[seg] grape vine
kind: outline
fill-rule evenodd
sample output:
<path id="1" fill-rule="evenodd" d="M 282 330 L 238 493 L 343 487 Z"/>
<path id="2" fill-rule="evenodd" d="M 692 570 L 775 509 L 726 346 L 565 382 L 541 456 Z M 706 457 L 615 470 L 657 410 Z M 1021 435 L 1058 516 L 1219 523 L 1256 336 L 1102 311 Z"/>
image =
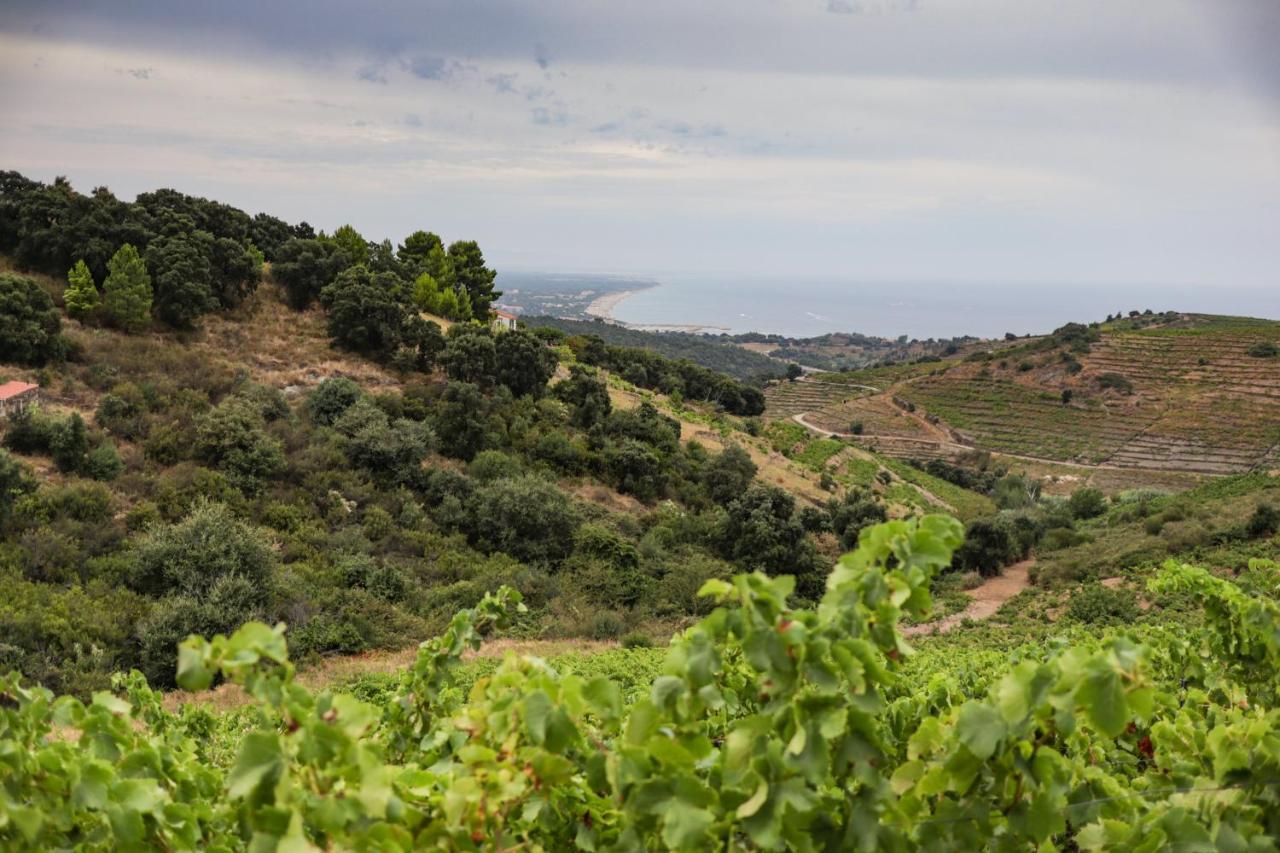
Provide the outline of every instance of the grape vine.
<path id="1" fill-rule="evenodd" d="M 671 642 L 662 674 L 633 702 L 611 678 L 564 675 L 537 658 L 511 656 L 464 692 L 455 679 L 463 654 L 506 625 L 521 607 L 517 593 L 505 588 L 456 616 L 444 634 L 426 643 L 383 708 L 341 692 L 308 690 L 295 681 L 282 627 L 249 623 L 230 637 L 190 638 L 179 649 L 179 683 L 200 690 L 220 678 L 240 685 L 256 703 L 229 767 L 206 754 L 209 728 L 228 724 L 195 707 L 169 713 L 137 673 L 124 676 L 88 702 L 23 685 L 15 673 L 0 679 L 0 848 L 285 850 L 336 849 L 737 849 L 863 850 L 1046 849 L 1273 849 L 1280 834 L 1280 711 L 1276 710 L 1280 615 L 1275 601 L 1196 567 L 1169 562 L 1149 582 L 1153 593 L 1184 594 L 1204 604 L 1205 624 L 1196 630 L 1149 627 L 1067 645 L 1048 641 L 975 690 L 963 655 L 923 684 L 903 684 L 899 672 L 911 649 L 898 629 L 899 619 L 928 613 L 930 582 L 962 540 L 960 524 L 941 515 L 868 527 L 830 576 L 816 608 L 791 607 L 792 580 L 753 574 L 705 585 L 717 609 Z M 1275 590 L 1280 567 L 1255 560 L 1256 587 Z"/>

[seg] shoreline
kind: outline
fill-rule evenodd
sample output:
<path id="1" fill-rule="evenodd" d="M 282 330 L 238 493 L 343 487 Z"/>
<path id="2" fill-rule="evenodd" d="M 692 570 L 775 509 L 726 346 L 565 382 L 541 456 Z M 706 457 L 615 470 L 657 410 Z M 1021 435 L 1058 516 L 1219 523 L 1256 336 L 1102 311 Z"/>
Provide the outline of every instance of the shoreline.
<path id="1" fill-rule="evenodd" d="M 633 289 L 614 291 L 600 295 L 591 301 L 584 311 L 586 315 L 611 322 L 618 322 L 613 313 L 617 306 L 627 299 L 647 288 Z"/>
<path id="2" fill-rule="evenodd" d="M 731 331 L 728 327 L 704 324 L 633 324 L 618 320 L 614 313 L 618 306 L 627 299 L 649 288 L 634 288 L 603 294 L 593 299 L 583 312 L 586 316 L 613 324 L 642 331 L 678 331 L 705 334 Z"/>

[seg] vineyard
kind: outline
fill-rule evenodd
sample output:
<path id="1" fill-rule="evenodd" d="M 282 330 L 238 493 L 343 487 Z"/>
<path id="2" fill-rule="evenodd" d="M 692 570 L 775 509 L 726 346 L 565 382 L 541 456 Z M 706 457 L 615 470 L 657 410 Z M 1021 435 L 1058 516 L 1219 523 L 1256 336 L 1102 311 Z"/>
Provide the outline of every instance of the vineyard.
<path id="1" fill-rule="evenodd" d="M 0 683 L 0 847 L 40 849 L 411 849 L 866 849 L 1273 849 L 1280 829 L 1276 783 L 1280 767 L 1275 670 L 1280 661 L 1280 566 L 1257 559 L 1234 583 L 1187 565 L 1167 562 L 1146 585 L 1152 599 L 1200 604 L 1184 621 L 1000 648 L 956 645 L 915 657 L 897 625 L 929 611 L 931 578 L 948 564 L 962 532 L 949 517 L 930 516 L 872 526 L 830 575 L 823 599 L 811 608 L 790 607 L 791 579 L 753 574 L 704 585 L 717 609 L 672 641 L 660 674 L 649 686 L 599 673 L 568 674 L 534 658 L 509 657 L 489 672 L 464 678 L 463 654 L 518 615 L 519 596 L 507 589 L 456 615 L 445 634 L 422 645 L 415 661 L 377 706 L 347 692 L 311 691 L 297 683 L 281 628 L 249 623 L 230 637 L 190 638 L 179 649 L 179 682 L 194 690 L 221 678 L 242 686 L 256 704 L 228 723 L 192 705 L 172 714 L 136 674 L 86 702 L 22 686 L 15 674 Z"/>
<path id="2" fill-rule="evenodd" d="M 1145 472 L 1158 482 L 1162 475 L 1224 475 L 1280 464 L 1280 358 L 1265 355 L 1280 336 L 1280 323 L 1242 318 L 1178 315 L 1174 322 L 1140 326 L 1119 322 L 1103 325 L 1096 341 L 1083 351 L 1060 348 L 1049 338 L 1025 339 L 940 363 L 928 361 L 819 376 L 767 394 L 766 417 L 802 417 L 806 423 L 822 431 L 848 433 L 854 423 L 862 425 L 857 441 L 883 455 L 900 458 L 953 457 L 967 446 L 1032 459 L 1098 467 L 1099 481 L 1140 484 Z M 1129 471 L 1128 475 L 1105 474 L 1114 469 Z M 885 389 L 876 394 L 861 386 Z"/>

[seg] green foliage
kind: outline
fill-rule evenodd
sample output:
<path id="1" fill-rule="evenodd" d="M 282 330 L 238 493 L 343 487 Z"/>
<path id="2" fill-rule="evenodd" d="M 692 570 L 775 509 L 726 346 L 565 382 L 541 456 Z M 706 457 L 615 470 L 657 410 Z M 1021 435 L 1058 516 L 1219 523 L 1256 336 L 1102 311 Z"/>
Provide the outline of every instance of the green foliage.
<path id="1" fill-rule="evenodd" d="M 319 298 L 324 289 L 330 285 L 341 271 L 351 265 L 352 261 L 338 246 L 315 239 L 291 239 L 281 246 L 271 267 L 272 277 L 284 286 L 289 304 L 295 309 L 302 310 Z"/>
<path id="2" fill-rule="evenodd" d="M 480 318 L 487 318 L 493 301 L 502 296 L 501 292 L 493 290 L 496 272 L 485 266 L 485 261 L 479 245 L 474 241 L 456 241 L 448 247 L 447 257 L 453 280 L 452 284 L 467 295 L 473 315 Z"/>
<path id="3" fill-rule="evenodd" d="M 33 279 L 8 273 L 0 273 L 0 361 L 32 365 L 39 365 L 62 359 L 66 353 L 66 344 L 60 333 L 61 325 L 60 315 L 51 298 Z"/>
<path id="4" fill-rule="evenodd" d="M 1096 583 L 1084 586 L 1072 593 L 1068 601 L 1065 616 L 1075 622 L 1094 625 L 1104 625 L 1108 624 L 1127 625 L 1132 623 L 1142 614 L 1133 591 L 1121 588 L 1112 589 Z"/>
<path id="5" fill-rule="evenodd" d="M 634 674 L 620 662 L 646 652 L 617 652 L 586 662 L 509 657 L 499 664 L 464 665 L 461 657 L 520 613 L 519 596 L 507 589 L 456 615 L 444 635 L 422 644 L 411 668 L 393 685 L 360 687 L 375 704 L 343 692 L 311 692 L 296 682 L 282 627 L 253 624 L 209 641 L 191 637 L 179 647 L 178 683 L 204 690 L 219 676 L 242 687 L 257 707 L 234 722 L 228 764 L 208 761 L 210 720 L 192 711 L 171 715 L 135 676 L 86 703 L 6 679 L 0 683 L 0 737 L 6 813 L 0 836 L 11 846 L 58 849 L 87 834 L 107 846 L 210 847 L 314 845 L 327 848 L 520 846 L 539 849 L 895 849 L 1164 848 L 1198 839 L 1205 848 L 1265 848 L 1280 826 L 1272 801 L 1280 757 L 1272 738 L 1280 609 L 1198 569 L 1170 563 L 1150 586 L 1158 594 L 1192 594 L 1206 602 L 1205 628 L 1047 644 L 1013 654 L 938 652 L 955 666 L 926 682 L 915 679 L 898 622 L 928 613 L 930 583 L 961 539 L 957 522 L 933 516 L 874 527 L 832 573 L 816 608 L 789 606 L 790 580 L 751 575 L 705 585 L 717 609 L 673 640 L 657 678 L 643 663 Z M 78 740 L 47 737 L 56 724 L 82 733 Z"/>
<path id="6" fill-rule="evenodd" d="M 449 330 L 444 350 L 440 357 L 440 363 L 451 380 L 487 387 L 493 383 L 497 369 L 497 348 L 492 333 L 485 327 L 456 325 Z"/>
<path id="7" fill-rule="evenodd" d="M 1130 395 L 1133 391 L 1132 383 L 1128 378 L 1121 374 L 1112 372 L 1108 372 L 1099 375 L 1096 380 L 1099 387 L 1103 389 L 1113 389 L 1125 395 Z"/>
<path id="8" fill-rule="evenodd" d="M 101 299 L 90 270 L 83 260 L 79 260 L 67 273 L 68 285 L 63 294 L 64 302 L 68 315 L 75 319 L 83 321 L 92 317 L 100 306 Z"/>
<path id="9" fill-rule="evenodd" d="M 154 293 L 153 307 L 156 317 L 178 329 L 191 329 L 198 317 L 216 309 L 219 303 L 214 294 L 213 269 L 210 260 L 198 238 L 186 234 L 156 238 L 147 248 L 145 258 Z"/>
<path id="10" fill-rule="evenodd" d="M 356 265 L 343 270 L 321 293 L 320 298 L 328 313 L 328 331 L 335 345 L 378 358 L 389 358 L 402 343 L 406 312 L 400 291 L 401 282 L 392 272 L 375 273 L 365 266 Z"/>
<path id="11" fill-rule="evenodd" d="M 111 258 L 107 265 L 108 273 L 103 286 L 103 309 L 108 321 L 125 332 L 138 332 L 149 326 L 153 297 L 151 278 L 141 256 L 133 245 L 125 243 Z"/>
<path id="12" fill-rule="evenodd" d="M 49 450 L 56 466 L 62 472 L 77 472 L 84 466 L 89 444 L 86 426 L 79 413 L 73 412 L 70 416 L 56 423 L 49 437 Z"/>
<path id="13" fill-rule="evenodd" d="M 495 373 L 497 382 L 505 386 L 516 396 L 531 395 L 540 396 L 556 369 L 557 361 L 555 354 L 533 335 L 524 331 L 518 330 L 506 332 L 497 336 L 495 342 Z"/>
<path id="14" fill-rule="evenodd" d="M 736 445 L 731 445 L 711 460 L 704 468 L 701 475 L 702 483 L 710 499 L 719 505 L 726 506 L 743 494 L 750 486 L 757 472 L 757 467 L 746 450 Z"/>
<path id="15" fill-rule="evenodd" d="M 8 452 L 0 450 L 0 529 L 7 522 L 15 504 L 19 498 L 35 489 L 35 483 L 28 468 L 12 457 Z"/>
<path id="16" fill-rule="evenodd" d="M 232 397 L 224 401 L 201 418 L 196 435 L 194 450 L 198 456 L 220 470 L 224 471 L 236 486 L 247 492 L 257 492 L 265 482 L 284 466 L 284 456 L 279 442 L 266 433 L 262 415 L 245 400 Z"/>
<path id="17" fill-rule="evenodd" d="M 1274 341 L 1258 341 L 1250 346 L 1247 351 L 1248 355 L 1258 358 L 1274 358 L 1280 355 L 1280 349 Z"/>
<path id="18" fill-rule="evenodd" d="M 535 476 L 524 475 L 492 481 L 478 488 L 473 499 L 469 529 L 470 537 L 475 545 L 485 551 L 501 551 L 519 559 L 532 562 L 561 560 L 572 551 L 575 533 L 581 521 L 580 513 L 569 497 L 550 483 Z"/>
<path id="19" fill-rule="evenodd" d="M 346 377 L 332 377 L 322 381 L 308 397 L 306 403 L 308 412 L 315 423 L 326 426 L 331 425 L 362 396 L 361 388 L 356 382 Z"/>
<path id="20" fill-rule="evenodd" d="M 1067 503 L 1068 510 L 1075 519 L 1088 519 L 1097 517 L 1105 513 L 1107 508 L 1106 496 L 1099 490 L 1095 488 L 1084 488 L 1076 491 L 1072 494 Z"/>
<path id="21" fill-rule="evenodd" d="M 569 404 L 572 408 L 572 420 L 575 425 L 583 429 L 589 429 L 593 426 L 604 421 L 611 413 L 612 407 L 607 387 L 593 369 L 576 364 L 570 368 L 570 377 L 556 385 L 553 392 L 557 398 Z"/>

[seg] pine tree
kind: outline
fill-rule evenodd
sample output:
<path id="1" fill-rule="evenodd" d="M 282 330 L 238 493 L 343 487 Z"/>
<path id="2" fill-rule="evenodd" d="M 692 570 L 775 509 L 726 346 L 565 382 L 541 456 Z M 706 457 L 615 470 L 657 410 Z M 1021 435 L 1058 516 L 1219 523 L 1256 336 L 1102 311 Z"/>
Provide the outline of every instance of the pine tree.
<path id="1" fill-rule="evenodd" d="M 79 260 L 68 273 L 68 286 L 64 292 L 64 302 L 68 315 L 79 320 L 87 319 L 99 308 L 100 297 L 90 271 L 84 260 Z"/>
<path id="2" fill-rule="evenodd" d="M 413 300 L 419 310 L 429 313 L 438 314 L 440 291 L 436 281 L 429 273 L 423 273 L 415 280 L 413 295 Z"/>
<path id="3" fill-rule="evenodd" d="M 126 242 L 113 256 L 108 263 L 108 275 L 103 286 L 103 306 L 109 320 L 124 330 L 131 332 L 139 331 L 149 326 L 152 301 L 151 281 L 144 262 L 135 247 Z"/>
<path id="4" fill-rule="evenodd" d="M 457 301 L 458 305 L 455 316 L 452 318 L 460 322 L 466 322 L 474 318 L 474 313 L 470 296 L 468 292 L 464 289 L 459 289 Z"/>

